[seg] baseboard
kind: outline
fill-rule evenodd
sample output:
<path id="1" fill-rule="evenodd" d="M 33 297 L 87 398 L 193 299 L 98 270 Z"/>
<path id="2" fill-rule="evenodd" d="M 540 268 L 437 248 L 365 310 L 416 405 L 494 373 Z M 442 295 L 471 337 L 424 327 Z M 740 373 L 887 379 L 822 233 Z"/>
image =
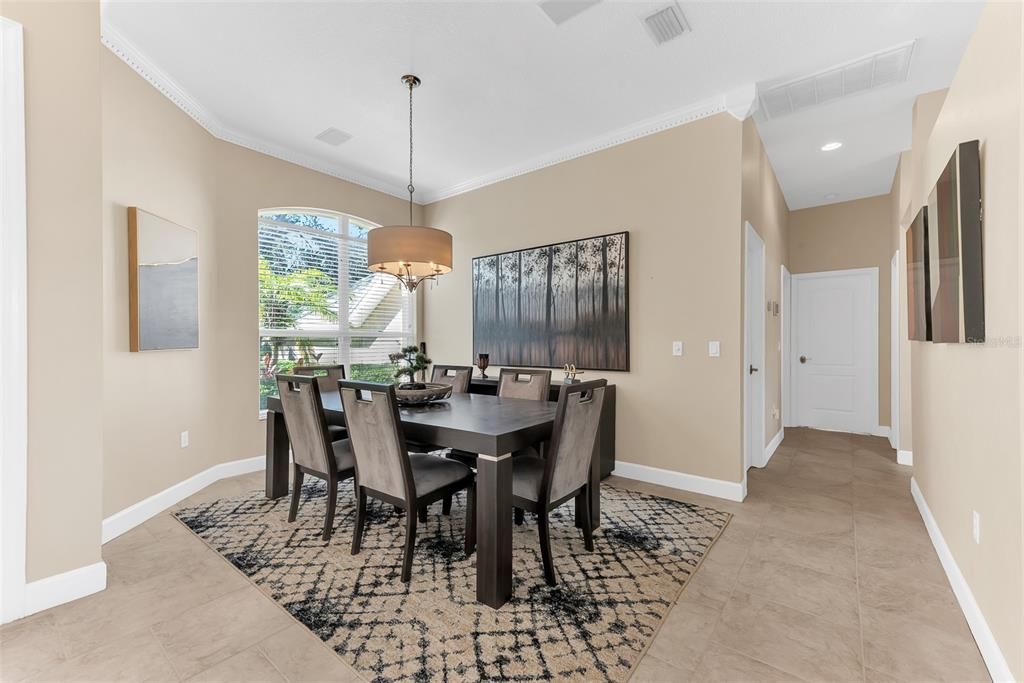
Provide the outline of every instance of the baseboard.
<path id="1" fill-rule="evenodd" d="M 997 683 L 1014 681 L 1010 668 L 998 645 L 966 580 L 962 574 L 916 481 L 913 477 L 911 483 L 911 492 L 948 579 L 967 621 L 992 678 Z"/>
<path id="2" fill-rule="evenodd" d="M 733 482 L 715 479 L 627 462 L 617 461 L 613 473 L 621 477 L 661 485 L 680 490 L 712 496 L 738 502 L 742 502 L 745 497 L 745 482 Z"/>
<path id="3" fill-rule="evenodd" d="M 102 543 L 106 543 L 151 518 L 184 499 L 221 479 L 262 470 L 265 466 L 265 456 L 257 456 L 252 458 L 242 459 L 219 464 L 205 470 L 104 519 L 102 525 Z"/>
<path id="4" fill-rule="evenodd" d="M 106 564 L 102 560 L 93 564 L 35 581 L 30 582 L 25 585 L 24 617 L 92 594 L 104 590 L 106 586 Z"/>
<path id="5" fill-rule="evenodd" d="M 913 466 L 913 456 L 912 451 L 908 450 L 897 450 L 897 463 L 900 465 Z"/>
<path id="6" fill-rule="evenodd" d="M 784 438 L 784 428 L 780 428 L 779 430 L 766 447 L 762 463 L 758 466 L 762 467 L 766 467 L 770 461 L 776 450 L 782 442 Z"/>

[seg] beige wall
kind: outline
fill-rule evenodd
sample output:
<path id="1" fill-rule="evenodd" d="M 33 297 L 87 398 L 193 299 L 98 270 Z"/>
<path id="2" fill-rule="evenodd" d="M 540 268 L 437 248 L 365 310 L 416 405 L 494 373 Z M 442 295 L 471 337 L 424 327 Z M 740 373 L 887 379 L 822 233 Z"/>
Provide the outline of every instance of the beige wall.
<path id="1" fill-rule="evenodd" d="M 939 174 L 960 141 L 981 140 L 985 285 L 986 343 L 978 345 L 912 342 L 914 476 L 1016 679 L 1024 679 L 1024 567 L 1022 561 L 1021 362 L 1021 187 L 1022 9 L 1020 3 L 989 3 L 985 8 L 930 133 L 928 116 L 915 119 L 911 206 L 913 213 L 924 204 Z M 976 509 L 982 516 L 981 544 L 972 541 L 972 512 Z"/>
<path id="2" fill-rule="evenodd" d="M 404 201 L 217 140 L 199 126 L 109 51 L 101 50 L 103 109 L 103 432 L 103 516 L 110 515 L 218 463 L 264 454 L 264 423 L 258 420 L 257 356 L 257 212 L 263 208 L 286 206 L 316 207 L 350 213 L 378 223 L 406 222 L 407 205 Z M 135 205 L 199 232 L 200 278 L 200 350 L 129 353 L 128 349 L 127 206 Z M 179 432 L 190 431 L 190 447 L 179 448 Z"/>
<path id="3" fill-rule="evenodd" d="M 788 266 L 792 274 L 871 267 L 878 267 L 878 388 L 879 392 L 878 411 L 879 425 L 888 426 L 891 421 L 890 412 L 891 376 L 890 372 L 891 340 L 891 296 L 890 292 L 892 245 L 890 195 L 881 196 L 793 211 L 789 218 L 789 239 Z"/>
<path id="4" fill-rule="evenodd" d="M 781 343 L 782 338 L 781 291 L 781 266 L 786 264 L 788 255 L 788 232 L 789 210 L 752 117 L 743 122 L 742 163 L 742 199 L 741 210 L 743 221 L 751 224 L 765 243 L 765 297 L 767 301 L 780 302 L 780 316 L 766 314 L 765 323 L 765 442 L 766 446 L 782 427 L 782 366 Z"/>
<path id="5" fill-rule="evenodd" d="M 30 582 L 100 561 L 102 438 L 99 392 L 102 383 L 101 328 L 101 194 L 99 8 L 97 2 L 48 3 L 4 1 L 2 15 L 24 26 L 28 257 L 28 484 L 26 577 Z"/>
<path id="6" fill-rule="evenodd" d="M 630 232 L 630 324 L 631 372 L 587 372 L 586 378 L 603 376 L 618 386 L 617 459 L 729 481 L 742 480 L 741 419 L 741 273 L 742 263 L 741 182 L 742 124 L 728 114 L 720 114 L 426 206 L 426 223 L 448 230 L 454 235 L 455 269 L 425 294 L 424 332 L 433 358 L 439 362 L 466 363 L 472 361 L 471 260 L 474 256 L 625 230 Z M 721 358 L 707 357 L 707 340 L 721 340 Z M 671 341 L 685 341 L 684 357 L 671 356 Z"/>

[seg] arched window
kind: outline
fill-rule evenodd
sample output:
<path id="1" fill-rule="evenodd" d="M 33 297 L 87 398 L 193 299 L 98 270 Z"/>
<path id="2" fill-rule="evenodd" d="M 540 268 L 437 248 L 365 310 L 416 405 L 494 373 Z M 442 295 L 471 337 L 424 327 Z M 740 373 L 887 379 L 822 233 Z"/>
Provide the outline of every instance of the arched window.
<path id="1" fill-rule="evenodd" d="M 259 296 L 260 411 L 266 409 L 266 396 L 277 392 L 274 374 L 290 371 L 296 364 L 344 364 L 350 378 L 374 381 L 391 381 L 394 370 L 387 356 L 416 341 L 414 299 L 394 278 L 368 271 L 366 234 L 375 224 L 344 214 L 314 209 L 271 209 L 260 212 L 258 222 Z"/>

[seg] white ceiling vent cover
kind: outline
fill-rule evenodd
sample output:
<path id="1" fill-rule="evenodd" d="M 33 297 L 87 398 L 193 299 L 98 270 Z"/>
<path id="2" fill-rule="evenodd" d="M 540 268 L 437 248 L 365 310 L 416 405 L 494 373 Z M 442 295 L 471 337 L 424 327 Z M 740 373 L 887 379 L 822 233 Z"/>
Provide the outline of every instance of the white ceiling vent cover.
<path id="1" fill-rule="evenodd" d="M 326 129 L 316 136 L 314 138 L 331 146 L 339 146 L 352 138 L 350 134 L 332 127 Z"/>
<path id="2" fill-rule="evenodd" d="M 539 3 L 539 7 L 555 25 L 560 25 L 591 7 L 597 4 L 601 0 L 545 0 Z"/>
<path id="3" fill-rule="evenodd" d="M 680 36 L 689 30 L 689 26 L 681 10 L 677 4 L 674 3 L 650 15 L 646 16 L 643 20 L 652 38 L 657 45 L 661 45 Z"/>
<path id="4" fill-rule="evenodd" d="M 767 88 L 761 92 L 761 109 L 767 118 L 777 118 L 804 109 L 844 97 L 848 97 L 867 90 L 906 81 L 915 42 L 910 42 L 810 75 Z"/>

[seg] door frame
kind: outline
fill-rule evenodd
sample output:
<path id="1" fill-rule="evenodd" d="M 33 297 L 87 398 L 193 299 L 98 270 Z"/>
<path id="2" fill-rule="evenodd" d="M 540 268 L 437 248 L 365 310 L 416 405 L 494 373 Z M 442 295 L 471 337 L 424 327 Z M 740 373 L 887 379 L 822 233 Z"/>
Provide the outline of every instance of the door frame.
<path id="1" fill-rule="evenodd" d="M 783 428 L 796 426 L 793 414 L 791 392 L 792 381 L 791 377 L 792 369 L 789 355 L 792 346 L 791 333 L 791 315 L 788 311 L 792 301 L 792 275 L 785 265 L 781 265 L 781 286 L 780 323 L 782 339 L 780 380 L 783 406 L 782 410 L 781 421 Z"/>
<path id="2" fill-rule="evenodd" d="M 890 416 L 889 441 L 893 449 L 899 450 L 900 392 L 900 291 L 899 286 L 900 252 L 898 248 L 891 259 L 890 298 Z"/>
<path id="3" fill-rule="evenodd" d="M 0 94 L 0 294 L 0 442 L 0 491 L 0 531 L 2 538 L 0 545 L 0 623 L 6 623 L 26 615 L 27 443 L 27 315 L 27 228 L 23 30 L 19 23 L 0 16 L 0 55 L 2 59 L 2 90 Z"/>
<path id="4" fill-rule="evenodd" d="M 799 315 L 798 289 L 795 284 L 798 280 L 822 279 L 855 275 L 867 275 L 870 279 L 870 293 L 869 310 L 873 333 L 869 351 L 869 356 L 871 363 L 871 389 L 869 393 L 870 409 L 869 425 L 864 434 L 887 435 L 878 424 L 879 396 L 879 379 L 878 375 L 879 355 L 878 333 L 879 323 L 879 303 L 878 299 L 879 283 L 879 267 L 871 267 L 792 274 L 794 284 L 792 295 L 793 300 L 791 322 L 794 333 L 799 327 L 795 320 Z M 799 383 L 794 381 L 792 385 L 792 402 L 794 410 L 794 426 L 803 426 L 803 416 L 797 408 L 800 402 L 797 394 Z M 791 348 L 789 361 L 791 368 L 796 368 L 798 345 L 794 343 Z"/>
<path id="5" fill-rule="evenodd" d="M 744 254 L 744 349 L 741 376 L 743 380 L 743 471 L 744 491 L 746 487 L 746 472 L 752 466 L 763 467 L 765 463 L 765 354 L 765 342 L 767 317 L 765 313 L 765 243 L 750 223 L 745 222 Z M 749 383 L 748 370 L 751 365 L 758 368 L 756 384 L 760 399 L 758 416 L 750 414 L 752 403 L 748 387 Z M 760 337 L 759 353 L 752 355 L 749 340 L 752 333 Z M 751 301 L 750 282 L 756 282 L 754 296 L 758 301 Z M 752 248 L 757 257 L 757 264 L 752 264 L 749 258 Z M 757 265 L 758 277 L 751 278 L 752 265 Z M 751 435 L 749 429 L 753 417 L 754 425 L 759 425 Z"/>

